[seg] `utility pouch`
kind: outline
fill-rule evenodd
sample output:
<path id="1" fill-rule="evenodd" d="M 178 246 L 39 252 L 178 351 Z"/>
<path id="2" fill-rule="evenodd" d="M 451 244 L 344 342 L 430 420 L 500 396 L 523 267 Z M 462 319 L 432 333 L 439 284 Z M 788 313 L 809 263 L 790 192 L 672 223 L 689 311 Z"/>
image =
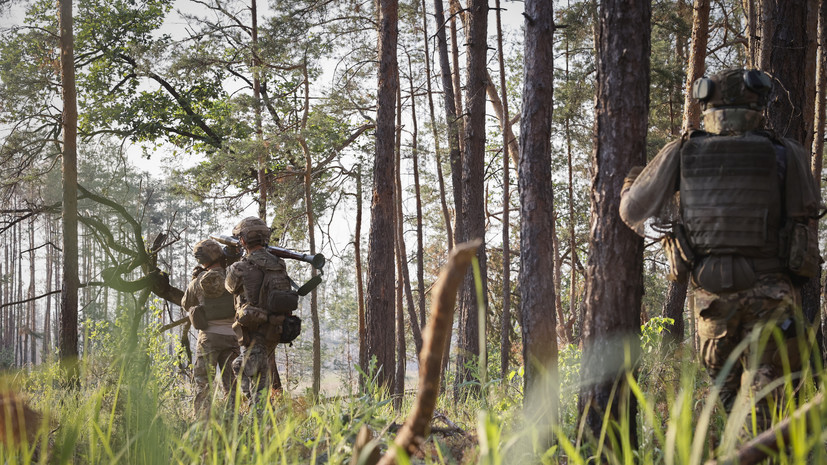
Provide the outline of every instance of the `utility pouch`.
<path id="1" fill-rule="evenodd" d="M 691 270 L 694 260 L 694 255 L 685 234 L 683 226 L 679 224 L 675 224 L 671 233 L 665 236 L 661 241 L 664 251 L 669 263 L 669 268 L 667 277 L 670 281 L 677 282 L 685 280 L 688 272 Z"/>
<path id="2" fill-rule="evenodd" d="M 263 332 L 265 341 L 269 344 L 275 345 L 280 342 L 282 332 L 283 324 L 285 320 L 285 316 L 275 316 L 271 315 L 269 319 L 268 324 L 266 328 Z"/>
<path id="3" fill-rule="evenodd" d="M 814 220 L 810 220 L 806 223 L 802 222 L 792 222 L 792 226 L 788 230 L 788 242 L 787 265 L 788 270 L 795 275 L 802 277 L 809 278 L 816 276 L 823 261 L 819 253 L 817 233 Z"/>
<path id="4" fill-rule="evenodd" d="M 301 331 L 301 318 L 293 315 L 287 315 L 282 325 L 281 338 L 280 342 L 285 343 L 292 343 L 299 335 Z"/>
<path id="5" fill-rule="evenodd" d="M 288 291 L 272 289 L 268 294 L 265 308 L 276 314 L 287 314 L 295 310 L 298 305 L 298 294 L 293 290 Z"/>
<path id="6" fill-rule="evenodd" d="M 203 306 L 199 305 L 194 307 L 190 310 L 188 315 L 191 323 L 194 328 L 198 330 L 205 330 L 209 326 Z"/>
<path id="7" fill-rule="evenodd" d="M 236 314 L 236 322 L 247 328 L 252 330 L 268 322 L 268 317 L 267 312 L 257 307 L 251 305 L 247 305 Z"/>

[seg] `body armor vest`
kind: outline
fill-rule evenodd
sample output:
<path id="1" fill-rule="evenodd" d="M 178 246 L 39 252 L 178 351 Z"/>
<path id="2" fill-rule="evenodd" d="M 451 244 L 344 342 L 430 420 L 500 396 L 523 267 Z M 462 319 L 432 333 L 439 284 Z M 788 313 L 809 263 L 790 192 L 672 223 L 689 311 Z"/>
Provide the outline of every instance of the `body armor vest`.
<path id="1" fill-rule="evenodd" d="M 681 149 L 680 191 L 682 219 L 694 253 L 698 255 L 737 255 L 754 258 L 773 258 L 779 256 L 779 234 L 782 223 L 782 206 L 776 153 L 771 139 L 757 134 L 732 136 L 702 136 L 688 139 Z"/>
<path id="2" fill-rule="evenodd" d="M 225 292 L 224 294 L 217 298 L 204 297 L 202 305 L 204 309 L 205 316 L 208 321 L 223 319 L 228 319 L 234 317 L 235 312 L 232 294 Z"/>

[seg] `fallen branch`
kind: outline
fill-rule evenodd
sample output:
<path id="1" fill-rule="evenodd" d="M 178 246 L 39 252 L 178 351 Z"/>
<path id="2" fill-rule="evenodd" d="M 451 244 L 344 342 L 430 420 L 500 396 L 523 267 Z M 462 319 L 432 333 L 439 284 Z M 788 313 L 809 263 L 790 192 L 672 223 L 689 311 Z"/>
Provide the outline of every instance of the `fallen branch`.
<path id="1" fill-rule="evenodd" d="M 185 316 L 181 318 L 165 325 L 159 328 L 159 332 L 164 332 L 171 329 L 183 324 L 189 321 L 189 316 Z"/>
<path id="2" fill-rule="evenodd" d="M 420 372 L 417 398 L 407 420 L 394 441 L 398 447 L 391 447 L 378 463 L 382 465 L 396 464 L 397 449 L 403 449 L 410 455 L 417 451 L 424 440 L 432 418 L 439 392 L 442 357 L 453 320 L 457 291 L 463 280 L 467 269 L 481 243 L 480 239 L 456 245 L 438 279 L 439 285 L 435 288 L 431 308 L 431 316 L 423 333 L 423 347 L 420 357 Z"/>
<path id="3" fill-rule="evenodd" d="M 820 408 L 824 400 L 823 393 L 819 392 L 814 398 L 795 411 L 790 418 L 785 419 L 770 429 L 763 432 L 731 454 L 720 460 L 708 460 L 705 465 L 727 465 L 731 464 L 746 465 L 755 464 L 779 452 L 781 447 L 789 444 L 791 425 L 792 421 L 798 421 L 812 410 Z"/>

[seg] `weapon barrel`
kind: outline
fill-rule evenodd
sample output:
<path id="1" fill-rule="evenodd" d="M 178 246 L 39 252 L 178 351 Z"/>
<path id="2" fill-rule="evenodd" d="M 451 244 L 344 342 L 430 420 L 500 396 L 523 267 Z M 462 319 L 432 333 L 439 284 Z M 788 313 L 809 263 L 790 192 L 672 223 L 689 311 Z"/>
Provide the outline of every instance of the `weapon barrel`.
<path id="1" fill-rule="evenodd" d="M 218 235 L 212 235 L 209 237 L 220 243 L 230 247 L 241 248 L 241 244 L 239 239 L 235 237 L 226 235 L 216 234 Z"/>
<path id="2" fill-rule="evenodd" d="M 299 253 L 288 249 L 274 246 L 268 246 L 267 248 L 270 253 L 281 258 L 293 259 L 305 262 L 310 264 L 315 268 L 321 270 L 324 266 L 326 260 L 323 254 L 319 253 L 320 254 L 311 255 Z"/>

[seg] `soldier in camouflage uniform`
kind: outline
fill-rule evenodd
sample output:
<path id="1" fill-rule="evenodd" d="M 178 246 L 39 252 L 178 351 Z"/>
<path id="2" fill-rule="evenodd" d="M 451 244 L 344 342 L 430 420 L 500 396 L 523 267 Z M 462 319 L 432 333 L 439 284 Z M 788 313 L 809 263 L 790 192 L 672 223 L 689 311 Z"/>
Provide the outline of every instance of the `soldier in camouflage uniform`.
<path id="1" fill-rule="evenodd" d="M 239 356 L 239 347 L 232 329 L 234 311 L 232 297 L 224 287 L 225 276 L 223 251 L 219 244 L 211 239 L 199 241 L 194 247 L 193 253 L 200 265 L 194 269 L 192 279 L 187 288 L 182 299 L 182 307 L 187 311 L 194 326 L 199 332 L 196 349 L 196 358 L 193 370 L 195 389 L 194 409 L 197 416 L 204 417 L 208 416 L 211 403 L 210 381 L 215 380 L 215 367 L 220 370 L 224 393 L 234 393 L 235 377 L 230 363 Z"/>
<path id="2" fill-rule="evenodd" d="M 274 352 L 280 338 L 283 320 L 297 307 L 297 294 L 291 290 L 290 278 L 287 274 L 284 261 L 268 252 L 266 248 L 270 235 L 270 228 L 258 217 L 247 217 L 233 229 L 233 235 L 238 237 L 246 252 L 245 256 L 228 269 L 225 286 L 235 297 L 236 320 L 233 327 L 241 347 L 241 353 L 233 363 L 234 370 L 241 379 L 241 388 L 247 398 L 255 401 L 258 394 L 272 385 L 277 390 L 282 387 L 275 363 Z"/>
<path id="3" fill-rule="evenodd" d="M 713 379 L 719 375 L 738 344 L 758 328 L 779 329 L 784 348 L 768 333 L 767 343 L 756 352 L 756 344 L 737 354 L 739 361 L 725 374 L 720 396 L 724 406 L 730 412 L 740 388 L 750 388 L 752 395 L 784 375 L 784 363 L 792 373 L 801 369 L 799 345 L 804 336 L 800 304 L 800 285 L 816 273 L 820 262 L 813 224 L 819 206 L 818 186 L 809 169 L 809 153 L 797 142 L 761 129 L 771 81 L 764 73 L 756 70 L 731 69 L 695 81 L 692 93 L 702 104 L 705 131 L 691 131 L 664 147 L 645 168 L 636 167 L 627 175 L 621 195 L 620 214 L 625 223 L 643 237 L 649 218 L 656 218 L 650 226 L 669 232 L 662 241 L 670 263 L 670 279 L 679 279 L 683 273 L 691 273 L 703 364 Z M 756 398 L 757 426 L 762 430 L 771 426 L 770 401 Z M 775 402 L 783 400 L 781 387 L 771 394 Z"/>

